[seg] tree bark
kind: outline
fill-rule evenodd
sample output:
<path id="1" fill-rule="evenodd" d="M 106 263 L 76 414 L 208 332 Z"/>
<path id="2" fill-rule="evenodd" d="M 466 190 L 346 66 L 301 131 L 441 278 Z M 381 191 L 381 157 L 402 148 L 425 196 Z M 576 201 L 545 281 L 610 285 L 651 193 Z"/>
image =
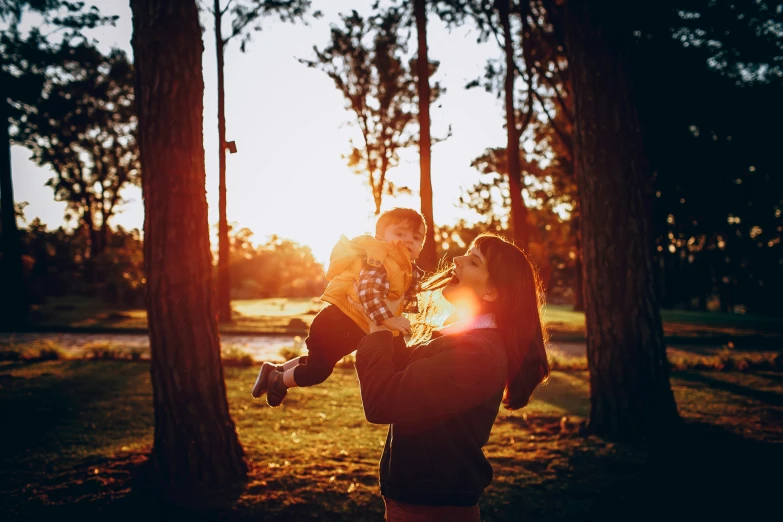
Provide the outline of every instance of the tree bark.
<path id="1" fill-rule="evenodd" d="M 437 251 L 434 232 L 433 199 L 431 177 L 431 172 L 430 95 L 426 5 L 426 0 L 413 0 L 413 6 L 416 23 L 418 42 L 417 73 L 418 79 L 418 118 L 420 130 L 419 146 L 420 152 L 420 188 L 421 212 L 425 219 L 427 230 L 424 246 L 416 264 L 426 271 L 434 271 L 437 267 Z"/>
<path id="2" fill-rule="evenodd" d="M 203 491 L 234 485 L 246 479 L 247 467 L 232 418 L 229 414 L 215 311 L 206 198 L 202 116 L 203 112 L 202 43 L 197 7 L 194 1 L 132 0 L 136 88 L 145 218 L 144 258 L 147 281 L 146 303 L 148 315 L 155 426 L 151 463 L 162 486 L 171 493 Z"/>
<path id="3" fill-rule="evenodd" d="M 0 294 L 0 329 L 7 331 L 17 331 L 25 324 L 29 311 L 29 301 L 24 282 L 21 243 L 16 217 L 14 202 L 9 127 L 9 119 L 6 93 L 4 88 L 0 86 L 0 252 L 0 280 L 3 290 Z"/>
<path id="4" fill-rule="evenodd" d="M 573 215 L 572 220 L 572 230 L 575 236 L 575 244 L 576 256 L 574 264 L 575 275 L 574 288 L 574 305 L 573 309 L 576 311 L 585 311 L 584 294 L 584 270 L 582 258 L 583 257 L 580 227 L 580 223 L 581 219 L 579 215 Z"/>
<path id="5" fill-rule="evenodd" d="M 219 220 L 218 239 L 219 243 L 217 281 L 217 301 L 218 317 L 221 322 L 231 322 L 230 249 L 230 244 L 228 234 L 227 208 L 226 169 L 226 134 L 225 111 L 224 72 L 224 52 L 225 42 L 222 36 L 222 14 L 220 10 L 220 0 L 214 0 L 215 22 L 215 33 L 217 57 L 218 118 L 219 164 Z"/>
<path id="6" fill-rule="evenodd" d="M 650 179 L 630 83 L 625 67 L 625 51 L 631 47 L 617 35 L 617 29 L 629 27 L 615 7 L 585 0 L 570 0 L 566 4 L 566 46 L 573 79 L 575 103 L 576 171 L 580 190 L 581 222 L 584 261 L 588 366 L 590 373 L 590 410 L 589 427 L 596 433 L 618 439 L 640 439 L 667 433 L 679 419 L 671 388 L 660 315 L 653 278 L 648 184 Z"/>
<path id="7" fill-rule="evenodd" d="M 522 194 L 519 136 L 516 120 L 516 115 L 514 103 L 514 93 L 516 70 L 513 41 L 513 37 L 510 25 L 510 5 L 512 0 L 496 0 L 495 4 L 499 15 L 503 31 L 506 66 L 506 74 L 504 86 L 507 135 L 507 168 L 509 181 L 510 199 L 510 225 L 513 239 L 526 246 L 529 240 L 527 221 L 528 210 L 525 205 Z"/>

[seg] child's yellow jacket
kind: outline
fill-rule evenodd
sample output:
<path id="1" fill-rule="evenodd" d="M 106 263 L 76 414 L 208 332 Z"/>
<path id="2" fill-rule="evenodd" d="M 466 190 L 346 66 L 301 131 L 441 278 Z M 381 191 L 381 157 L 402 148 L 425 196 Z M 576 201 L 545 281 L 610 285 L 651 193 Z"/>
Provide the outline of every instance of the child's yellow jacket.
<path id="1" fill-rule="evenodd" d="M 329 282 L 321 299 L 336 306 L 355 322 L 361 328 L 369 334 L 369 325 L 365 317 L 348 303 L 348 296 L 356 302 L 360 302 L 357 293 L 356 283 L 365 264 L 377 267 L 384 266 L 389 280 L 389 288 L 388 299 L 395 300 L 404 295 L 410 285 L 412 277 L 412 264 L 406 247 L 379 240 L 369 235 L 361 235 L 350 240 L 343 234 L 331 253 L 329 266 L 326 277 Z M 399 335 L 399 331 L 393 331 L 394 336 Z M 395 310 L 395 315 L 399 314 L 399 310 Z"/>

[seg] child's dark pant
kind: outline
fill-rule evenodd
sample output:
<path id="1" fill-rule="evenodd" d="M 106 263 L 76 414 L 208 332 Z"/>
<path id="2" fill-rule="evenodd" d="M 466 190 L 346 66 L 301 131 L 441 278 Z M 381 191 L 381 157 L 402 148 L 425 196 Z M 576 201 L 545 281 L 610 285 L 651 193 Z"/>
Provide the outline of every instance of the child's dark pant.
<path id="1" fill-rule="evenodd" d="M 342 358 L 356 350 L 365 333 L 355 322 L 334 305 L 327 305 L 314 319 L 305 343 L 308 349 L 308 355 L 300 358 L 300 364 L 294 369 L 294 378 L 298 386 L 303 387 L 313 386 L 324 382 L 331 374 L 335 366 Z M 402 335 L 394 336 L 394 355 L 393 359 L 395 370 L 400 371 L 404 368 L 410 352 Z"/>

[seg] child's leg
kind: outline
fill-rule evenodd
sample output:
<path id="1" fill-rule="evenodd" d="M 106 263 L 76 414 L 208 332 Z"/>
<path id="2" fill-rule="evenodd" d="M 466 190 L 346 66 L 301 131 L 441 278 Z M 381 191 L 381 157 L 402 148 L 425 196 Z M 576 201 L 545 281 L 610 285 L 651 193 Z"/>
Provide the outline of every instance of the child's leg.
<path id="1" fill-rule="evenodd" d="M 273 407 L 279 406 L 285 397 L 289 388 L 297 386 L 312 386 L 324 382 L 331 374 L 338 361 L 346 355 L 354 351 L 365 334 L 360 327 L 335 306 L 331 305 L 321 311 L 314 319 L 308 336 L 305 342 L 308 348 L 308 355 L 298 358 L 297 365 L 288 368 L 281 372 L 277 370 L 270 372 L 268 381 L 267 404 Z"/>
<path id="2" fill-rule="evenodd" d="M 299 356 L 301 357 L 296 357 L 286 362 L 281 365 L 282 369 L 279 369 L 279 371 L 285 371 L 296 367 L 301 364 L 306 364 L 307 356 Z"/>
<path id="3" fill-rule="evenodd" d="M 316 385 L 325 381 L 331 374 L 338 361 L 328 360 L 319 356 L 309 355 L 306 364 L 302 364 L 287 370 L 283 374 L 283 382 L 289 388 L 294 386 L 307 387 Z"/>
<path id="4" fill-rule="evenodd" d="M 289 368 L 272 371 L 268 375 L 268 385 L 267 404 L 273 407 L 279 406 L 287 394 L 289 388 L 300 386 L 307 387 L 322 383 L 328 378 L 337 362 L 324 359 L 316 355 L 309 355 L 297 358 L 287 363 L 295 361 L 300 364 L 290 364 Z"/>
<path id="5" fill-rule="evenodd" d="M 270 374 L 274 371 L 283 371 L 283 365 L 276 365 L 270 362 L 264 362 L 259 371 L 257 378 L 251 391 L 251 394 L 254 398 L 258 398 L 264 394 L 267 390 Z"/>
<path id="6" fill-rule="evenodd" d="M 346 355 L 354 351 L 365 334 L 353 321 L 335 306 L 330 305 L 319 313 L 314 319 L 308 336 L 305 341 L 308 349 L 308 355 L 299 358 L 299 364 L 292 368 L 287 368 L 283 375 L 283 381 L 286 387 L 299 386 L 312 386 L 324 382 L 331 374 L 337 363 Z"/>

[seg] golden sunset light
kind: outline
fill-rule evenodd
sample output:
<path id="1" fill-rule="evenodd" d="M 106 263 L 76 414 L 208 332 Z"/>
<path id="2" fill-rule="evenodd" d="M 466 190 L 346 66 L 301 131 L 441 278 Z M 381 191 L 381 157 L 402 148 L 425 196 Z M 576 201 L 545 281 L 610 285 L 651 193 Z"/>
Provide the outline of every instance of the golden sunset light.
<path id="1" fill-rule="evenodd" d="M 0 443 L 0 520 L 346 520 L 505 522 L 511 520 L 768 520 L 781 516 L 777 476 L 783 462 L 783 159 L 779 121 L 783 120 L 783 2 L 511 0 L 0 0 L 0 407 L 10 422 Z"/>
<path id="2" fill-rule="evenodd" d="M 309 26 L 271 23 L 248 44 L 245 54 L 234 41 L 226 49 L 226 110 L 227 140 L 236 142 L 237 154 L 227 154 L 227 218 L 232 227 L 251 229 L 258 244 L 273 234 L 311 247 L 317 260 L 327 264 L 330 250 L 342 234 L 349 236 L 371 232 L 374 223 L 372 198 L 364 176 L 354 174 L 343 157 L 349 153 L 351 140 L 361 144 L 361 135 L 334 84 L 323 72 L 305 67 L 296 58 L 312 58 L 312 43 L 322 46 L 327 42 L 329 27 L 339 12 L 349 11 L 355 4 L 342 0 L 323 5 L 324 18 L 310 22 Z M 482 89 L 464 90 L 464 84 L 482 74 L 487 57 L 500 56 L 495 44 L 475 45 L 476 29 L 458 28 L 450 33 L 438 20 L 431 21 L 430 50 L 442 62 L 436 77 L 448 90 L 432 109 L 432 137 L 445 137 L 451 124 L 452 137 L 432 147 L 432 170 L 435 224 L 450 224 L 461 218 L 474 222 L 478 216 L 473 212 L 456 206 L 463 189 L 475 182 L 477 173 L 469 164 L 488 147 L 503 146 L 502 102 Z M 30 202 L 24 213 L 30 219 L 37 216 L 54 228 L 62 222 L 63 204 L 51 201 L 51 189 L 43 185 L 52 174 L 27 160 L 29 153 L 21 147 L 12 147 L 12 158 L 17 200 Z M 204 105 L 204 135 L 210 227 L 217 225 L 217 141 L 214 33 L 205 30 L 203 64 L 205 86 Z M 390 170 L 388 176 L 396 185 L 411 188 L 412 194 L 383 198 L 382 210 L 396 206 L 420 207 L 418 191 L 419 179 L 418 150 L 414 147 L 401 152 L 400 167 Z M 106 50 L 115 45 L 130 53 L 131 24 L 129 16 L 121 16 L 116 26 L 91 31 Z M 123 193 L 129 201 L 113 221 L 126 228 L 140 228 L 144 225 L 140 187 L 126 187 Z M 120 2 L 99 3 L 107 14 L 126 14 L 128 5 Z M 213 249 L 217 249 L 216 230 L 213 235 Z"/>

